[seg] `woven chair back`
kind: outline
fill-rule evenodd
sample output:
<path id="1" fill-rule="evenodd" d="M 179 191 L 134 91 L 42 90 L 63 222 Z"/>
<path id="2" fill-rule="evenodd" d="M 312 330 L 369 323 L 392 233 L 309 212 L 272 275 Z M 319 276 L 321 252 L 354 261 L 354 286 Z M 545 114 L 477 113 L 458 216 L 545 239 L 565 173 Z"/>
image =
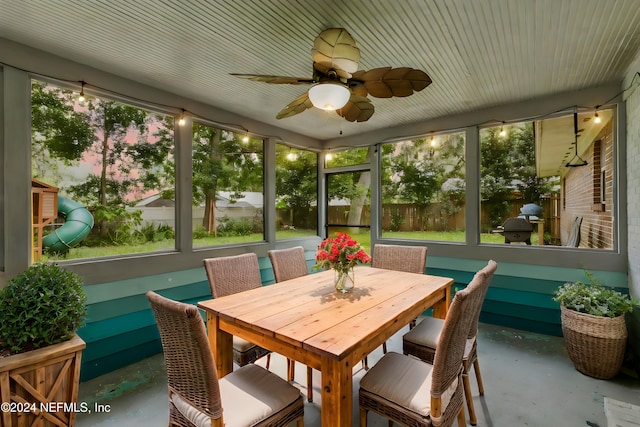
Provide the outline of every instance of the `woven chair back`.
<path id="1" fill-rule="evenodd" d="M 372 262 L 372 267 L 413 273 L 424 274 L 426 265 L 427 246 L 412 246 L 394 245 L 376 244 L 374 247 Z"/>
<path id="2" fill-rule="evenodd" d="M 268 255 L 272 264 L 274 273 L 275 281 L 280 282 L 309 274 L 303 247 L 298 246 L 292 248 L 277 250 L 272 250 L 268 251 Z"/>
<path id="3" fill-rule="evenodd" d="M 219 386 L 213 358 L 202 317 L 195 306 L 174 301 L 161 296 L 151 290 L 146 293 L 156 320 L 161 339 L 166 366 L 168 384 L 170 396 L 175 392 L 192 405 L 213 418 L 221 418 L 222 410 Z"/>
<path id="4" fill-rule="evenodd" d="M 475 302 L 473 309 L 472 320 L 467 338 L 472 339 L 477 335 L 478 326 L 480 313 L 481 313 L 483 303 L 489 286 L 493 276 L 497 268 L 497 263 L 491 259 L 487 265 L 477 274 L 482 273 L 478 280 L 480 283 L 480 289 L 478 298 Z"/>
<path id="5" fill-rule="evenodd" d="M 262 284 L 258 262 L 256 254 L 251 253 L 241 255 L 204 259 L 203 261 L 213 298 L 217 298 L 260 287 Z"/>
<path id="6" fill-rule="evenodd" d="M 433 365 L 431 392 L 432 397 L 441 397 L 456 379 L 460 377 L 466 342 L 472 321 L 475 306 L 482 302 L 483 288 L 488 280 L 485 272 L 481 270 L 474 277 L 466 288 L 457 292 L 447 313 L 443 327 L 439 337 Z M 447 408 L 445 408 L 444 418 L 450 418 L 447 414 Z"/>

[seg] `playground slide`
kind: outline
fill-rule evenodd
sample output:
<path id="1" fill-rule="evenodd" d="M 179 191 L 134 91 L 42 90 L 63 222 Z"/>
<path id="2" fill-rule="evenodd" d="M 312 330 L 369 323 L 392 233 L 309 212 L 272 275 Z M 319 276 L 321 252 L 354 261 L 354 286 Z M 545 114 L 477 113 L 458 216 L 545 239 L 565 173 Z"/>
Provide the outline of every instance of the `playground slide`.
<path id="1" fill-rule="evenodd" d="M 47 235 L 43 239 L 43 247 L 50 251 L 64 253 L 84 239 L 89 233 L 94 224 L 94 219 L 90 212 L 83 206 L 74 201 L 58 195 L 58 214 L 65 218 L 65 223 L 59 228 Z"/>

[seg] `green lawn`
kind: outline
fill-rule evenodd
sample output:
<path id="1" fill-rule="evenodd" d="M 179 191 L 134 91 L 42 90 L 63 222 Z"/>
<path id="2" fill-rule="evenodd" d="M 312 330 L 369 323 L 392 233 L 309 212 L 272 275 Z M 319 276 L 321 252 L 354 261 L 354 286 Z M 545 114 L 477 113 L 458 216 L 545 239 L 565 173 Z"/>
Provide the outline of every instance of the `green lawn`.
<path id="1" fill-rule="evenodd" d="M 164 240 L 137 245 L 117 245 L 111 246 L 89 247 L 79 246 L 71 249 L 66 256 L 57 256 L 49 255 L 43 257 L 43 260 L 56 261 L 60 261 L 74 259 L 93 258 L 144 253 L 159 251 L 174 250 L 175 246 L 174 240 Z M 259 233 L 255 233 L 245 236 L 223 237 L 209 237 L 198 239 L 194 239 L 192 247 L 196 248 L 234 244 L 239 244 L 264 241 L 263 235 Z M 277 239 L 285 239 L 315 236 L 315 231 L 301 230 L 283 230 L 276 233 Z"/>
<path id="2" fill-rule="evenodd" d="M 175 243 L 172 239 L 138 245 L 129 245 L 94 247 L 85 247 L 81 246 L 71 249 L 66 257 L 46 255 L 43 259 L 51 261 L 103 257 L 171 250 L 175 249 Z M 416 240 L 416 244 L 428 244 L 428 241 L 465 242 L 465 236 L 464 231 L 444 232 L 429 231 L 425 232 L 394 232 L 384 231 L 381 237 L 389 239 L 399 239 Z M 194 240 L 193 247 L 198 248 L 221 245 L 238 244 L 263 241 L 263 236 L 258 233 L 246 236 L 224 237 L 208 237 Z M 370 233 L 368 229 L 351 228 L 340 231 L 347 232 L 358 241 L 367 253 L 371 254 L 371 244 Z M 280 230 L 275 233 L 278 240 L 315 236 L 315 232 L 310 230 Z M 504 237 L 500 234 L 494 234 L 482 233 L 481 238 L 481 243 L 498 244 L 504 244 Z M 537 234 L 532 232 L 532 245 L 537 245 Z"/>

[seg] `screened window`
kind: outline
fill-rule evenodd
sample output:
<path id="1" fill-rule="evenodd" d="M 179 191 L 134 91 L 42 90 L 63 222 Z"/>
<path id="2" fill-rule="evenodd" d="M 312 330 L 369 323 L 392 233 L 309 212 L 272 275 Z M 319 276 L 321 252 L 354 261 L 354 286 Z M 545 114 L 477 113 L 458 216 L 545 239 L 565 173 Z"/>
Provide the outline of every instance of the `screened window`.
<path id="1" fill-rule="evenodd" d="M 614 175 L 612 110 L 601 110 L 598 114 L 602 120 L 597 123 L 592 112 L 568 114 L 541 120 L 482 129 L 480 133 L 481 155 L 481 243 L 564 246 L 586 248 L 613 249 L 613 179 Z M 512 218 L 520 218 L 530 225 L 530 230 L 515 234 L 511 232 Z"/>
<path id="2" fill-rule="evenodd" d="M 317 205 L 317 180 L 318 154 L 309 151 L 291 148 L 281 144 L 276 144 L 276 239 L 283 239 L 317 235 L 317 220 L 318 216 Z"/>
<path id="3" fill-rule="evenodd" d="M 381 150 L 382 238 L 391 238 L 465 242 L 465 168 L 464 153 L 465 137 L 464 133 L 449 133 L 382 145 Z"/>
<path id="4" fill-rule="evenodd" d="M 194 247 L 244 243 L 264 240 L 263 171 L 263 140 L 200 123 L 194 121 L 193 126 L 192 168 L 193 186 L 193 210 L 192 223 Z"/>
<path id="5" fill-rule="evenodd" d="M 34 80 L 31 93 L 32 115 L 32 160 L 33 260 L 46 259 L 68 259 L 89 258 L 173 249 L 175 245 L 174 182 L 174 158 L 173 117 L 105 98 L 86 96 L 83 101 L 71 90 Z"/>
<path id="6" fill-rule="evenodd" d="M 370 246 L 371 206 L 371 175 L 369 169 L 360 171 L 331 173 L 327 175 L 327 236 L 333 236 L 338 232 L 344 232 L 355 238 L 368 253 Z"/>

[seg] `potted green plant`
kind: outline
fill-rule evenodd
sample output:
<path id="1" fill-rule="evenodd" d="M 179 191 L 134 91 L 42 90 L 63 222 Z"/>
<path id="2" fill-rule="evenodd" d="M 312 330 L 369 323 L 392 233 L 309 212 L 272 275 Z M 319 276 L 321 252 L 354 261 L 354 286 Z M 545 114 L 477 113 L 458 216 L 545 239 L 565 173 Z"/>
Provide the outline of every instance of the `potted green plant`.
<path id="1" fill-rule="evenodd" d="M 592 272 L 586 271 L 587 281 L 566 282 L 557 289 L 554 300 L 561 303 L 561 316 L 562 328 L 569 357 L 578 371 L 595 378 L 608 379 L 618 374 L 624 358 L 627 336 L 625 314 L 631 312 L 638 302 L 627 295 L 619 292 L 610 287 L 605 286 L 593 276 Z"/>
<path id="2" fill-rule="evenodd" d="M 77 403 L 81 356 L 86 343 L 74 333 L 84 322 L 86 315 L 86 297 L 80 276 L 53 263 L 39 263 L 32 265 L 25 271 L 8 281 L 5 287 L 0 290 L 0 396 L 3 407 L 0 425 L 7 427 L 21 425 L 74 426 L 76 412 L 89 409 Z"/>

